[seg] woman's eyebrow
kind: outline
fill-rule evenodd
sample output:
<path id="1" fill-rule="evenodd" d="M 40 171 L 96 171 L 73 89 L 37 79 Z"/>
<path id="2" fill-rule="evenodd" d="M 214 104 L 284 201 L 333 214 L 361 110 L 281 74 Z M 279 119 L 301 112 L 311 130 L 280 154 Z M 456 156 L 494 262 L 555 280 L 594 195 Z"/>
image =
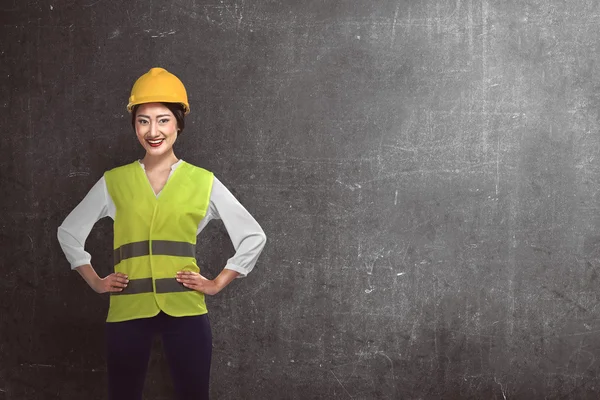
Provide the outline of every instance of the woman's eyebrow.
<path id="1" fill-rule="evenodd" d="M 161 114 L 156 116 L 157 118 L 164 117 L 170 117 L 170 114 Z M 144 117 L 150 119 L 151 117 L 147 115 L 138 114 L 138 117 Z"/>

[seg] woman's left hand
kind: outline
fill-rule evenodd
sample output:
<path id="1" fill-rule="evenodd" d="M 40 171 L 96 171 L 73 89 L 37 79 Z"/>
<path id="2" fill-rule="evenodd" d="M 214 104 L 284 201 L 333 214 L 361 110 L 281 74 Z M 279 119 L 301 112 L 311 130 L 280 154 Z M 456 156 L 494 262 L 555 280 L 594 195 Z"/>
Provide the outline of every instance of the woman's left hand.
<path id="1" fill-rule="evenodd" d="M 214 280 L 210 280 L 206 278 L 198 273 L 190 271 L 179 271 L 176 278 L 178 282 L 182 283 L 186 287 L 205 294 L 208 295 L 214 295 L 218 293 L 221 289 Z"/>

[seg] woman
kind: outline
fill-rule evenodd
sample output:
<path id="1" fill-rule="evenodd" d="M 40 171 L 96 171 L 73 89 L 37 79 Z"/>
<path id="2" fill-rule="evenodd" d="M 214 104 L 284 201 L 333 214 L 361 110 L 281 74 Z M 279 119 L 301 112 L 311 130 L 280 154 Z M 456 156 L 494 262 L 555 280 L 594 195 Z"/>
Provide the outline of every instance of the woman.
<path id="1" fill-rule="evenodd" d="M 257 222 L 211 172 L 184 162 L 176 157 L 172 146 L 185 127 L 184 116 L 190 111 L 185 87 L 177 77 L 162 68 L 153 68 L 138 79 L 133 87 L 127 108 L 132 116 L 132 124 L 138 139 L 146 153 L 143 159 L 106 172 L 58 229 L 58 239 L 68 260 L 93 290 L 99 293 L 110 292 L 110 304 L 106 326 L 109 399 L 141 400 L 153 336 L 160 333 L 178 399 L 208 399 L 212 338 L 204 296 L 217 294 L 235 278 L 246 276 L 253 268 L 265 244 L 265 234 Z M 211 280 L 201 275 L 195 259 L 196 235 L 214 218 L 222 219 L 236 251 L 216 278 Z M 85 242 L 94 224 L 107 215 L 114 220 L 114 272 L 104 278 L 99 277 L 90 263 L 91 257 L 84 249 Z"/>

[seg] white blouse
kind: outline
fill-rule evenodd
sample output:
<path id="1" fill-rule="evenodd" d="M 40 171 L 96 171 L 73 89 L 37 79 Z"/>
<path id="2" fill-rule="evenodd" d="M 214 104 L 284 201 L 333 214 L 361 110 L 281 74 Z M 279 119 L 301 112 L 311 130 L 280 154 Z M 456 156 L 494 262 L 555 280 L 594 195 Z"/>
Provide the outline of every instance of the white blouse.
<path id="1" fill-rule="evenodd" d="M 244 277 L 251 272 L 266 242 L 266 236 L 259 224 L 224 185 L 215 177 L 213 183 L 210 199 L 209 207 L 205 216 L 200 222 L 197 231 L 198 235 L 212 219 L 222 219 L 236 252 L 227 262 L 225 268 L 238 272 L 240 277 Z M 99 220 L 107 216 L 114 220 L 116 209 L 113 201 L 108 192 L 104 175 L 91 189 L 85 197 L 72 211 L 66 218 L 58 229 L 58 239 L 62 249 L 72 269 L 91 263 L 91 255 L 84 250 L 86 240 L 95 223 Z M 174 170 L 182 163 L 181 159 L 171 167 L 170 178 Z M 144 165 L 139 161 L 140 168 L 144 169 Z"/>

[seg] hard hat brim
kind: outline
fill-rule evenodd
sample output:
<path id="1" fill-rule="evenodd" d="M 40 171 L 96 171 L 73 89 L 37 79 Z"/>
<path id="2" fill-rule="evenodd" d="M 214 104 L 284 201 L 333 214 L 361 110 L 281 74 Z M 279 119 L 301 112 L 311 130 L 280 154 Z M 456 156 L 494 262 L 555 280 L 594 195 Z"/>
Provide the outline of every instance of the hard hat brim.
<path id="1" fill-rule="evenodd" d="M 172 99 L 168 99 L 163 96 L 158 97 L 148 97 L 136 100 L 138 101 L 128 103 L 127 108 L 127 112 L 131 113 L 134 106 L 149 103 L 164 103 L 162 102 L 181 104 L 184 109 L 184 114 L 187 115 L 190 111 L 189 105 L 180 101 Z"/>

